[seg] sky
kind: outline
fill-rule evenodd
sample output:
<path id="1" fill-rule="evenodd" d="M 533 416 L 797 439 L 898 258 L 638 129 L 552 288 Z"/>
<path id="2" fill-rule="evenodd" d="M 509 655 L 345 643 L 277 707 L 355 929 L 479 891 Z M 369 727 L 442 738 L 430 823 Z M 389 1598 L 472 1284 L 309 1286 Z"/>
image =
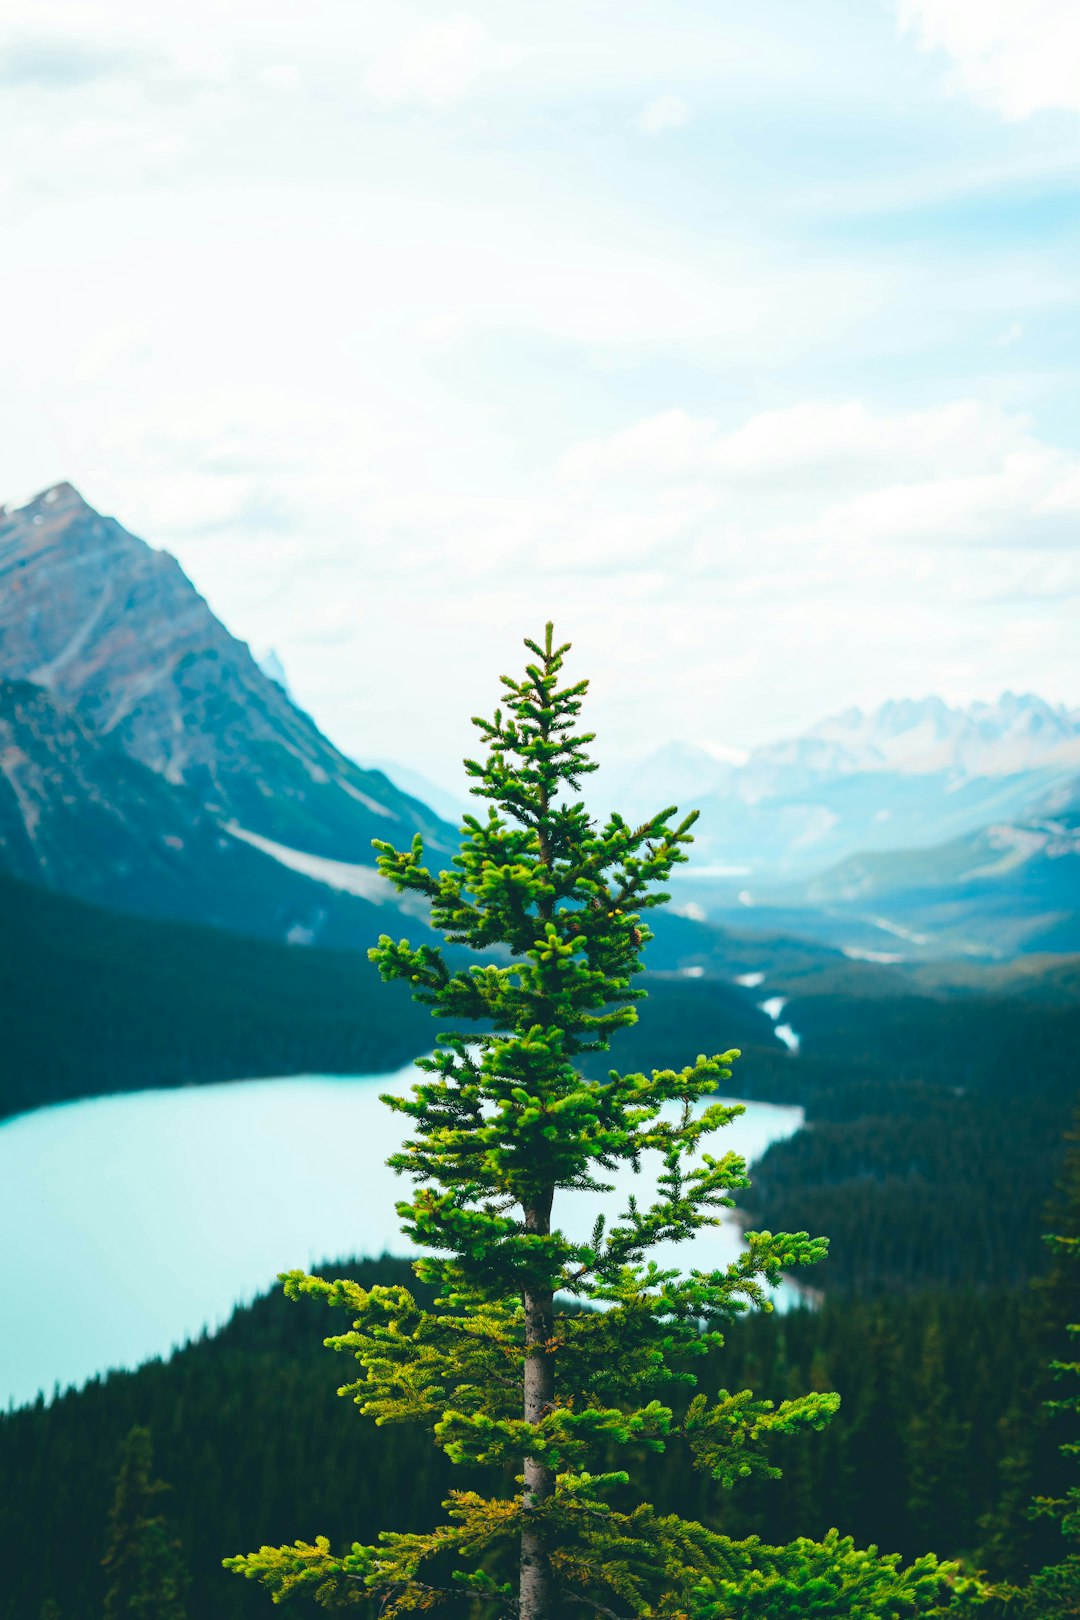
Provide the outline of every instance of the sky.
<path id="1" fill-rule="evenodd" d="M 1066 0 L 517 0 L 450 6 L 399 0 L 6 1 L 0 15 L 0 499 L 14 502 L 63 479 L 153 544 L 169 549 L 234 633 L 281 656 L 297 699 L 357 759 L 396 758 L 446 782 L 472 743 L 467 717 L 495 706 L 499 677 L 550 616 L 593 685 L 589 713 L 605 758 L 643 754 L 669 739 L 742 747 L 794 733 L 835 710 L 935 692 L 957 703 L 1020 689 L 1080 705 L 1080 7 Z"/>

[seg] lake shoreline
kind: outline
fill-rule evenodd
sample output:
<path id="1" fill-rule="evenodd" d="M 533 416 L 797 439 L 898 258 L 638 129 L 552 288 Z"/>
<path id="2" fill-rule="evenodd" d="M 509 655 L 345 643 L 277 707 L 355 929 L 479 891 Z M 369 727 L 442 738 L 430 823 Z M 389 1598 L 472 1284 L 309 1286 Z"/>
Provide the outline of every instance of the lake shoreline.
<path id="1" fill-rule="evenodd" d="M 382 1093 L 407 1090 L 418 1076 L 411 1062 L 405 1069 L 350 1076 L 324 1075 L 203 1083 L 52 1104 L 0 1122 L 0 1291 L 19 1302 L 19 1330 L 0 1346 L 0 1405 L 32 1403 L 40 1393 L 81 1386 L 95 1376 L 168 1356 L 227 1321 L 235 1307 L 264 1291 L 281 1271 L 325 1263 L 327 1256 L 416 1253 L 401 1233 L 394 1206 L 403 1189 L 384 1161 L 399 1147 L 408 1123 L 378 1100 Z M 724 1132 L 724 1147 L 752 1160 L 805 1123 L 801 1107 L 752 1101 Z M 722 1224 L 658 1257 L 665 1265 L 711 1267 L 727 1263 L 741 1247 L 741 1226 L 729 1215 Z M 569 1232 L 587 1234 L 600 1208 L 612 1209 L 605 1195 L 563 1192 L 560 1219 Z M 650 1198 L 660 1166 L 645 1165 L 641 1176 L 618 1179 L 619 1190 Z M 57 1300 L 63 1300 L 64 1333 L 56 1333 Z"/>

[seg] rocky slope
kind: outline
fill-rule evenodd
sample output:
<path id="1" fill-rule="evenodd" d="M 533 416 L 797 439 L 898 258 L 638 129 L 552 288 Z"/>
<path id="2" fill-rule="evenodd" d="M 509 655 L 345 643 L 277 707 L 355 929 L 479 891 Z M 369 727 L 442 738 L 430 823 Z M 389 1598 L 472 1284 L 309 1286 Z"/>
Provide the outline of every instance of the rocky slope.
<path id="1" fill-rule="evenodd" d="M 341 754 L 217 619 L 170 554 L 152 548 L 89 506 L 69 484 L 59 484 L 17 510 L 0 510 L 0 675 L 44 687 L 72 709 L 81 723 L 174 786 L 183 787 L 219 822 L 235 824 L 277 844 L 331 859 L 371 865 L 371 837 L 407 839 L 419 829 L 437 853 L 454 843 L 449 829 L 424 805 L 400 791 L 380 771 L 365 771 Z"/>
<path id="2" fill-rule="evenodd" d="M 1080 951 L 1080 776 L 1055 786 L 1021 818 L 993 823 L 974 833 L 932 848 L 863 854 L 849 859 L 808 882 L 803 897 L 808 906 L 827 908 L 834 916 L 884 917 L 897 932 L 946 950 L 1006 957 L 1019 950 L 1070 952 Z"/>
<path id="3" fill-rule="evenodd" d="M 367 867 L 365 889 L 319 882 L 229 834 L 186 788 L 174 785 L 89 729 L 74 711 L 59 705 L 54 695 L 27 682 L 0 681 L 0 873 L 130 914 L 206 923 L 239 933 L 286 942 L 365 948 L 385 929 L 397 927 L 397 896 Z"/>
<path id="4" fill-rule="evenodd" d="M 939 698 L 888 703 L 869 714 L 855 707 L 820 723 L 801 736 L 756 748 L 743 757 L 674 744 L 626 771 L 600 774 L 595 786 L 632 817 L 648 813 L 664 799 L 663 782 L 680 803 L 701 808 L 701 820 L 696 831 L 695 864 L 741 868 L 740 877 L 767 882 L 785 874 L 807 875 L 857 853 L 933 846 L 1022 814 L 1047 791 L 1080 770 L 1080 714 L 1052 706 L 1036 696 L 1006 693 L 995 703 L 952 709 Z"/>

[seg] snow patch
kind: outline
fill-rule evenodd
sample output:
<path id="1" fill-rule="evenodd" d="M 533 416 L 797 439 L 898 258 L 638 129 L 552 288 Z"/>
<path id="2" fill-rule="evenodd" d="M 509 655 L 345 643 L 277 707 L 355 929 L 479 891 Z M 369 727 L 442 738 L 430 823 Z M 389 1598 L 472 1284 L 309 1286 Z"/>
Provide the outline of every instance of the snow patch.
<path id="1" fill-rule="evenodd" d="M 800 1038 L 794 1031 L 790 1024 L 776 1024 L 775 1034 L 795 1056 L 799 1053 L 801 1042 Z"/>
<path id="2" fill-rule="evenodd" d="M 799 1054 L 801 1039 L 789 1023 L 780 1024 L 777 1020 L 790 999 L 784 996 L 772 996 L 757 1005 L 773 1021 L 777 1038 L 794 1054 Z"/>
<path id="3" fill-rule="evenodd" d="M 395 821 L 400 819 L 396 812 L 380 803 L 342 778 L 337 778 L 338 785 L 351 797 L 373 812 Z"/>
<path id="4" fill-rule="evenodd" d="M 678 904 L 673 903 L 669 905 L 669 910 L 675 915 L 699 922 L 706 922 L 707 914 L 704 908 L 697 903 L 692 901 Z"/>
<path id="5" fill-rule="evenodd" d="M 379 905 L 397 901 L 396 891 L 373 867 L 339 861 L 297 850 L 284 846 L 233 823 L 226 823 L 226 830 L 231 836 L 252 846 L 288 868 L 338 891 L 352 894 Z"/>
<path id="6" fill-rule="evenodd" d="M 878 917 L 873 919 L 873 925 L 880 930 L 917 945 L 925 945 L 929 943 L 930 936 L 913 931 L 901 925 L 893 923 L 886 918 Z"/>

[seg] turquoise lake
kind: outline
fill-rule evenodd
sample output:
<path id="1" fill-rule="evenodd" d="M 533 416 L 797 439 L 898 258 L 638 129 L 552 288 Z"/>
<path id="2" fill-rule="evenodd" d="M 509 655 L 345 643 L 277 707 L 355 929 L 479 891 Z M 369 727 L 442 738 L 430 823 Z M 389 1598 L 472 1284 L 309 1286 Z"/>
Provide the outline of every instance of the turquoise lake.
<path id="1" fill-rule="evenodd" d="M 380 1092 L 405 1090 L 416 1076 L 411 1067 L 393 1075 L 267 1079 L 100 1098 L 44 1109 L 0 1124 L 0 1405 L 20 1404 L 113 1368 L 134 1366 L 227 1319 L 233 1306 L 267 1287 L 281 1270 L 354 1255 L 411 1251 L 399 1232 L 393 1204 L 411 1184 L 392 1175 L 383 1162 L 400 1144 L 404 1122 L 379 1101 Z M 744 1114 L 709 1144 L 714 1152 L 736 1150 L 751 1161 L 802 1125 L 802 1109 L 749 1102 Z M 716 1265 L 732 1257 L 741 1245 L 737 1226 L 727 1222 L 685 1244 L 658 1251 L 683 1267 Z M 557 1200 L 556 1219 L 565 1230 L 585 1236 L 601 1208 L 613 1212 L 611 1196 L 564 1192 Z M 641 1176 L 625 1175 L 618 1185 L 645 1199 L 655 1184 L 655 1165 L 644 1165 Z"/>

